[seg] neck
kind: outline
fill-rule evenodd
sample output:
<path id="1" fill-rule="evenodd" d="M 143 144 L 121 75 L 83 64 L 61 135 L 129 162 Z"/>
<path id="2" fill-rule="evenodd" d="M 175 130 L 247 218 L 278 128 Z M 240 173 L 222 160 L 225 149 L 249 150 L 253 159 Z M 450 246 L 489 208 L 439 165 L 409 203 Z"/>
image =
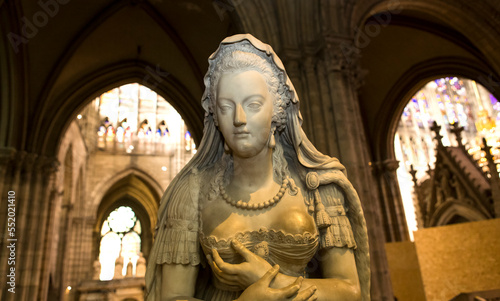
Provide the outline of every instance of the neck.
<path id="1" fill-rule="evenodd" d="M 273 149 L 265 148 L 262 152 L 251 158 L 243 158 L 235 156 L 233 158 L 234 167 L 233 178 L 230 184 L 235 187 L 249 191 L 253 191 L 257 190 L 266 184 L 270 184 L 273 180 L 272 150 Z"/>

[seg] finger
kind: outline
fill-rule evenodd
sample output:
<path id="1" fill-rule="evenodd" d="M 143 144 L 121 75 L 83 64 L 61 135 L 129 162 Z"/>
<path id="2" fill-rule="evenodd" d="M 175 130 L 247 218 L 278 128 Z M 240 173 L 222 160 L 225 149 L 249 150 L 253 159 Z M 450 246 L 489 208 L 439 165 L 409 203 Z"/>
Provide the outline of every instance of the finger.
<path id="1" fill-rule="evenodd" d="M 237 265 L 230 264 L 223 261 L 223 260 L 220 256 L 217 250 L 213 249 L 212 250 L 213 259 L 215 263 L 220 269 L 222 271 L 229 274 L 237 274 L 238 272 L 238 270 Z"/>
<path id="2" fill-rule="evenodd" d="M 233 275 L 223 272 L 217 264 L 213 259 L 212 256 L 208 255 L 207 257 L 208 261 L 208 263 L 212 269 L 213 273 L 219 275 Z"/>
<path id="3" fill-rule="evenodd" d="M 220 269 L 216 264 L 213 259 L 211 255 L 208 255 L 206 256 L 208 263 L 214 272 L 214 273 L 218 274 L 222 274 L 223 273 Z"/>
<path id="4" fill-rule="evenodd" d="M 212 259 L 210 255 L 207 255 L 207 260 L 210 266 L 215 277 L 220 281 L 226 284 L 230 285 L 239 286 L 240 284 L 237 277 L 234 275 L 229 274 L 222 272 L 216 264 Z"/>
<path id="5" fill-rule="evenodd" d="M 307 299 L 307 301 L 316 301 L 318 298 L 318 296 L 315 292 L 312 296 Z"/>
<path id="6" fill-rule="evenodd" d="M 247 248 L 240 242 L 236 240 L 233 240 L 232 243 L 233 248 L 248 262 L 249 261 L 256 255 Z"/>
<path id="7" fill-rule="evenodd" d="M 224 273 L 217 265 L 212 259 L 213 258 L 209 255 L 207 255 L 207 258 L 214 274 L 215 275 L 219 278 L 224 279 L 228 281 L 232 281 L 236 278 L 235 275 Z"/>
<path id="8" fill-rule="evenodd" d="M 230 289 L 241 290 L 245 288 L 237 281 L 232 281 L 224 278 L 219 275 L 215 274 L 214 275 L 215 279 L 221 283 L 225 284 L 229 290 Z"/>
<path id="9" fill-rule="evenodd" d="M 315 300 L 317 299 L 316 290 L 317 292 L 317 287 L 313 285 L 302 291 L 298 293 L 296 297 L 292 300 L 297 301 L 304 301 Z"/>
<path id="10" fill-rule="evenodd" d="M 279 271 L 279 265 L 275 264 L 272 268 L 267 271 L 259 281 L 260 281 L 267 286 L 269 286 L 269 285 L 274 278 L 275 278 Z"/>
<path id="11" fill-rule="evenodd" d="M 303 277 L 298 277 L 293 283 L 287 286 L 277 290 L 281 298 L 289 298 L 296 294 L 299 290 L 301 287 L 303 279 Z"/>
<path id="12" fill-rule="evenodd" d="M 213 273 L 214 277 L 220 282 L 225 284 L 237 288 L 235 287 L 241 288 L 241 285 L 237 279 L 231 279 L 230 277 L 226 277 L 227 275 L 226 276 L 217 274 L 218 273 Z"/>

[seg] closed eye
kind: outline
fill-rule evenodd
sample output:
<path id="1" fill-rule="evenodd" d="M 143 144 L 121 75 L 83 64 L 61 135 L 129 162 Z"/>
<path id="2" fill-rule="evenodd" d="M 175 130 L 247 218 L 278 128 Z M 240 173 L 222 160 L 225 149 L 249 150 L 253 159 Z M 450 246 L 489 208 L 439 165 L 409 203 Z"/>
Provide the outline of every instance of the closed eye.
<path id="1" fill-rule="evenodd" d="M 257 110 L 261 108 L 262 106 L 262 104 L 257 102 L 253 102 L 249 104 L 248 103 L 248 108 L 249 108 L 253 110 Z"/>
<path id="2" fill-rule="evenodd" d="M 219 107 L 220 111 L 224 113 L 225 112 L 227 112 L 231 110 L 232 108 L 232 106 L 228 105 L 219 105 Z"/>

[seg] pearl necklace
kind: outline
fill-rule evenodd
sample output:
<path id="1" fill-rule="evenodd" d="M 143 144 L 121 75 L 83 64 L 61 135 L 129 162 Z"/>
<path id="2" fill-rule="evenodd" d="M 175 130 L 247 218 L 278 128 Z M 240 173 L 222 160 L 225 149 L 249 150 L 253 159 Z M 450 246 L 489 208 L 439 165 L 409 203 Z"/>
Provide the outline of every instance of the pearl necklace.
<path id="1" fill-rule="evenodd" d="M 289 181 L 287 178 L 284 178 L 281 186 L 278 193 L 271 199 L 261 203 L 250 204 L 242 201 L 243 200 L 235 201 L 226 193 L 225 188 L 221 185 L 219 186 L 221 195 L 224 200 L 229 204 L 237 208 L 243 209 L 254 210 L 264 209 L 274 205 L 280 201 L 284 195 L 288 185 Z"/>

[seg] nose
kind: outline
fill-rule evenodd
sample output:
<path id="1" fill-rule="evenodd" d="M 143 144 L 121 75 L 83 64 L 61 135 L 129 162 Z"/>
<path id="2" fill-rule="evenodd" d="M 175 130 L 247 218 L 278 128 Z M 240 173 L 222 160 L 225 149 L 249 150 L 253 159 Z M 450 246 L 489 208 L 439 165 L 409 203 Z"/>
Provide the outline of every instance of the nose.
<path id="1" fill-rule="evenodd" d="M 246 124 L 246 115 L 241 105 L 237 105 L 235 110 L 233 123 L 235 127 L 238 127 Z"/>

